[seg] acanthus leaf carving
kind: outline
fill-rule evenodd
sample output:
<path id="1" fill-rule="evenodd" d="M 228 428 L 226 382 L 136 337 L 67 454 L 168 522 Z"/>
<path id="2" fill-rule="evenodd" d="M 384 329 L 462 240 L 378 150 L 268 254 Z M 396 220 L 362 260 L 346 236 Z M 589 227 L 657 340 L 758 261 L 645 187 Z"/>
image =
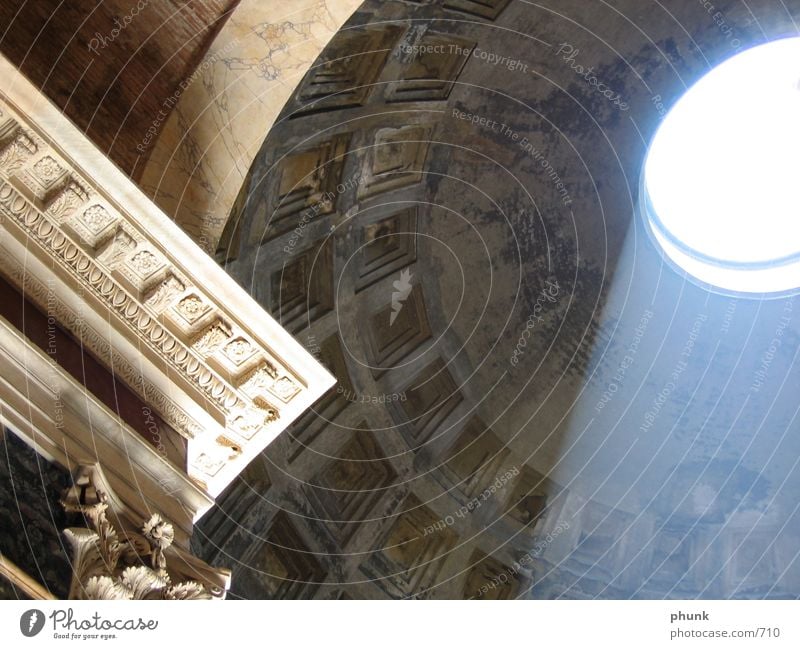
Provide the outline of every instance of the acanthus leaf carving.
<path id="1" fill-rule="evenodd" d="M 157 313 L 163 311 L 172 301 L 176 296 L 185 290 L 185 285 L 178 279 L 174 275 L 170 274 L 159 284 L 145 296 L 145 304 Z"/>
<path id="2" fill-rule="evenodd" d="M 114 269 L 119 265 L 126 255 L 136 247 L 136 240 L 127 232 L 123 228 L 115 232 L 113 236 L 96 257 L 97 261 L 109 269 Z"/>
<path id="3" fill-rule="evenodd" d="M 71 180 L 61 188 L 49 202 L 46 209 L 49 214 L 53 216 L 57 221 L 62 222 L 72 216 L 77 210 L 82 205 L 89 199 L 89 193 L 87 189 L 77 181 Z"/>
<path id="4" fill-rule="evenodd" d="M 74 553 L 73 577 L 69 595 L 70 599 L 108 599 L 115 600 L 138 599 L 213 599 L 211 595 L 202 584 L 192 581 L 173 583 L 167 565 L 165 552 L 174 542 L 174 528 L 157 513 L 143 524 L 141 536 L 133 533 L 119 534 L 107 517 L 108 497 L 102 492 L 76 485 L 69 489 L 62 503 L 66 511 L 81 513 L 91 528 L 68 528 L 63 532 Z M 86 503 L 88 491 L 93 498 L 91 503 Z"/>
<path id="5" fill-rule="evenodd" d="M 20 126 L 14 127 L 14 134 L 11 140 L 0 152 L 0 168 L 5 175 L 9 176 L 14 174 L 22 168 L 28 160 L 31 157 L 37 152 L 38 148 L 34 140 L 33 136 L 25 132 Z"/>
<path id="6" fill-rule="evenodd" d="M 221 320 L 219 320 L 202 332 L 192 344 L 192 348 L 197 352 L 205 356 L 213 353 L 231 336 L 230 328 L 225 325 Z"/>

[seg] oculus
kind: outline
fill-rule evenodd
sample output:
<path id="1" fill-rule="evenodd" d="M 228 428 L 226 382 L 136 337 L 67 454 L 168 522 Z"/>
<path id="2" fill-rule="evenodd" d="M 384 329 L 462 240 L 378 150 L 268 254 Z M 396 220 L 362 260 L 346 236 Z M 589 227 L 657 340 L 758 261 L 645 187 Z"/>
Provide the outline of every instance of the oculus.
<path id="1" fill-rule="evenodd" d="M 797 191 L 797 157 L 800 150 L 800 38 L 788 38 L 767 43 L 735 55 L 707 73 L 679 99 L 659 127 L 646 158 L 640 191 L 641 210 L 648 230 L 671 264 L 684 271 L 691 280 L 712 291 L 740 295 L 774 296 L 797 292 L 800 283 L 800 212 Z"/>

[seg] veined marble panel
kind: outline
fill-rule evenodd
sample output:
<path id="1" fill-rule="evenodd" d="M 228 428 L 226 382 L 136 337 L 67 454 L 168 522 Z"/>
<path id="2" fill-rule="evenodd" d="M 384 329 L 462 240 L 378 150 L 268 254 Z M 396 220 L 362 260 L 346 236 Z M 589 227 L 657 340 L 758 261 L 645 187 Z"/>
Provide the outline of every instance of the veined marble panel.
<path id="1" fill-rule="evenodd" d="M 362 0 L 294 0 L 289 3 L 278 0 L 243 0 L 222 29 L 193 76 L 186 80 L 174 110 L 165 123 L 145 166 L 140 172 L 140 185 L 149 196 L 208 252 L 214 252 L 239 191 L 265 136 L 297 85 L 330 39 L 360 5 Z"/>

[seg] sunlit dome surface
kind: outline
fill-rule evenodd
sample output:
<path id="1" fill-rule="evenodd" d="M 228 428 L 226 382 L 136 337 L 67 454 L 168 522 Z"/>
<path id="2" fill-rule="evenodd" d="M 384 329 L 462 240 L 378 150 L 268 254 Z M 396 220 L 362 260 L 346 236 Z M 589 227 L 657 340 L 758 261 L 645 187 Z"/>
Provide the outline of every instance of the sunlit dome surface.
<path id="1" fill-rule="evenodd" d="M 728 291 L 759 293 L 786 292 L 800 288 L 800 37 L 767 43 L 736 55 L 708 73 L 683 96 L 665 118 L 654 139 L 644 167 L 644 211 L 653 236 L 670 259 L 702 283 Z"/>

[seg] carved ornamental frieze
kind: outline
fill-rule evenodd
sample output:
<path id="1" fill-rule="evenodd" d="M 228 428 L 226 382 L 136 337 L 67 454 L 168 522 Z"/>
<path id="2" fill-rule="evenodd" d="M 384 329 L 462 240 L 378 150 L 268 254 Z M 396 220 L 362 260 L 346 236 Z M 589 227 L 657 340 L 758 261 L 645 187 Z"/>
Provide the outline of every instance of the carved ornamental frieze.
<path id="1" fill-rule="evenodd" d="M 0 271 L 71 333 L 157 412 L 163 420 L 187 439 L 187 473 L 213 496 L 217 494 L 279 433 L 334 383 L 329 374 L 209 258 L 15 71 L 7 71 L 8 63 L 0 60 L 2 69 L 15 77 L 0 94 Z"/>

